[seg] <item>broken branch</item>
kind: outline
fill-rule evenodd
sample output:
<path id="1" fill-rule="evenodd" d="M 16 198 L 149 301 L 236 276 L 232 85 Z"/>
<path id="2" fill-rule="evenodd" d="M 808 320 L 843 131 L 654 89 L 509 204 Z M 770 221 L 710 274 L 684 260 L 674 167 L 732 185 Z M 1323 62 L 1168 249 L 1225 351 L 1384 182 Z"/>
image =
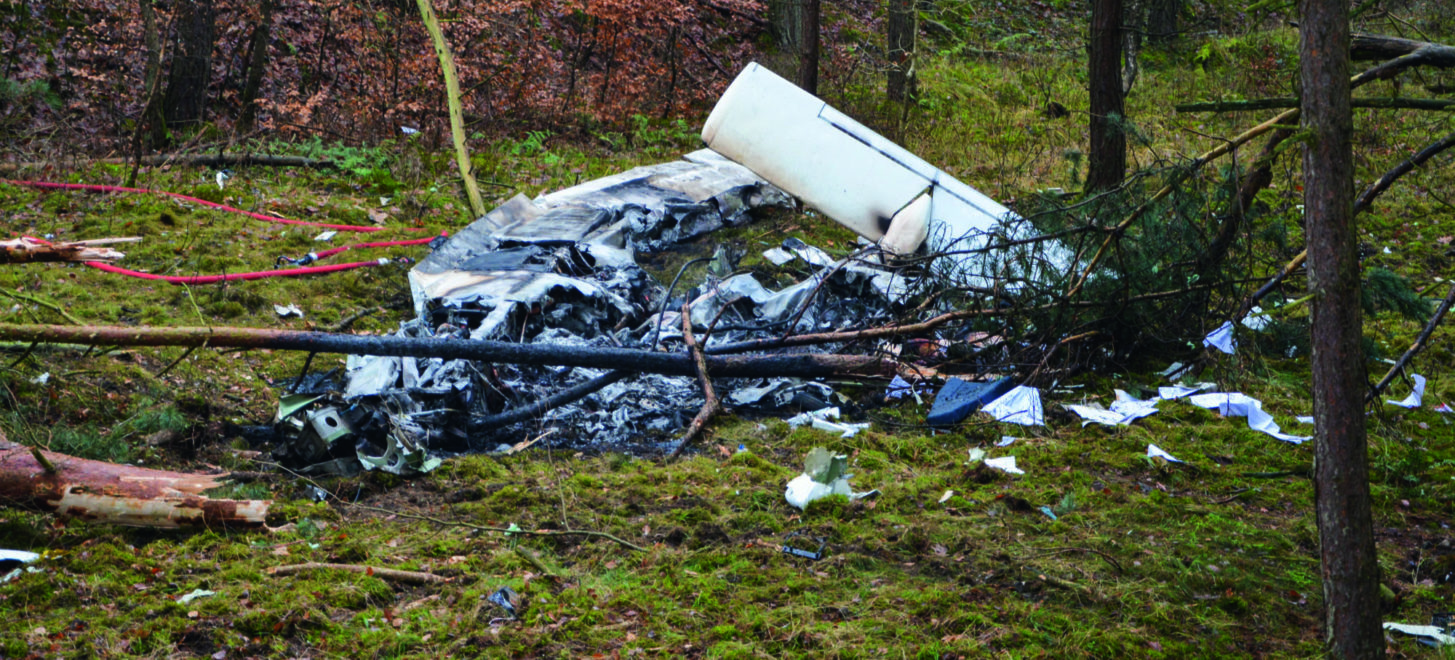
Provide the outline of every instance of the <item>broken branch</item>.
<path id="1" fill-rule="evenodd" d="M 1178 112 L 1237 112 L 1298 107 L 1299 101 L 1296 97 L 1280 97 L 1274 98 L 1234 101 L 1198 102 L 1175 105 L 1174 109 Z M 1407 109 L 1445 111 L 1455 109 L 1455 100 L 1389 97 L 1352 98 L 1351 106 L 1355 108 L 1398 109 Z"/>
<path id="2" fill-rule="evenodd" d="M 1411 346 L 1395 363 L 1384 376 L 1366 395 L 1365 400 L 1366 404 L 1378 397 L 1393 381 L 1398 374 L 1406 367 L 1413 357 L 1425 348 L 1431 335 L 1455 303 L 1455 284 L 1451 289 L 1438 309 Z"/>
<path id="3" fill-rule="evenodd" d="M 114 261 L 124 258 L 125 254 L 109 248 L 95 246 L 113 243 L 141 241 L 141 238 L 125 238 L 103 239 L 77 242 L 49 243 L 26 237 L 16 239 L 0 241 L 0 264 L 40 263 L 45 262 Z"/>
<path id="4" fill-rule="evenodd" d="M 222 486 L 223 475 L 211 476 L 180 473 L 89 460 L 27 447 L 8 441 L 0 433 L 0 503 L 48 512 L 64 517 L 121 525 L 172 528 L 197 525 L 218 526 L 262 527 L 271 501 L 210 499 L 201 493 Z"/>
<path id="5" fill-rule="evenodd" d="M 269 568 L 266 572 L 271 575 L 282 576 L 317 570 L 335 570 L 368 575 L 385 580 L 416 584 L 438 584 L 449 583 L 452 579 L 429 573 L 367 566 L 361 565 L 309 562 L 302 564 L 281 566 Z"/>
<path id="6" fill-rule="evenodd" d="M 681 316 L 684 343 L 692 357 L 697 377 L 705 398 L 703 406 L 691 422 L 683 438 L 668 458 L 676 458 L 701 433 L 707 422 L 721 411 L 722 407 L 711 382 L 705 357 L 693 334 L 690 309 L 690 302 L 684 304 Z"/>

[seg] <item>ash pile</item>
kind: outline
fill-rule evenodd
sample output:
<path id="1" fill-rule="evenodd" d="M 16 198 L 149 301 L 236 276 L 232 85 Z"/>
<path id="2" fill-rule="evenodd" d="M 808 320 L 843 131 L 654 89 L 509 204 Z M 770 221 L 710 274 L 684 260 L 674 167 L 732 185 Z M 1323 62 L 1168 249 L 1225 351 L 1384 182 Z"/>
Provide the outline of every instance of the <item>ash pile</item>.
<path id="1" fill-rule="evenodd" d="M 952 303 L 935 292 L 1005 281 L 1006 272 L 1028 273 L 1010 251 L 987 252 L 986 246 L 1025 235 L 1027 225 L 1001 206 L 754 64 L 733 83 L 702 131 L 709 146 L 678 161 L 638 168 L 536 198 L 515 197 L 442 243 L 408 274 L 417 318 L 400 325 L 399 337 L 497 341 L 684 352 L 682 309 L 707 354 L 798 335 L 880 327 L 946 312 Z M 517 450 L 545 437 L 555 447 L 589 447 L 655 454 L 672 448 L 705 399 L 694 377 L 632 372 L 630 363 L 615 370 L 485 363 L 462 360 L 350 356 L 342 391 L 289 396 L 280 407 L 277 426 L 282 433 L 274 454 L 285 466 L 307 473 L 379 469 L 399 474 L 427 471 L 452 454 Z M 775 290 L 748 273 L 736 273 L 736 256 L 721 247 L 710 260 L 704 282 L 659 282 L 637 264 L 636 255 L 665 251 L 725 226 L 745 224 L 766 208 L 794 209 L 800 200 L 860 234 L 860 249 L 842 260 L 793 238 L 764 253 L 764 259 L 805 274 L 797 283 Z M 814 410 L 836 404 L 833 388 L 819 382 L 785 378 L 714 378 L 723 403 L 731 409 Z M 784 352 L 897 351 L 902 342 L 833 343 L 773 349 Z M 960 338 L 930 332 L 917 341 L 937 351 Z M 784 114 L 774 125 L 753 126 L 767 111 Z M 778 147 L 785 139 L 800 143 L 788 153 Z"/>

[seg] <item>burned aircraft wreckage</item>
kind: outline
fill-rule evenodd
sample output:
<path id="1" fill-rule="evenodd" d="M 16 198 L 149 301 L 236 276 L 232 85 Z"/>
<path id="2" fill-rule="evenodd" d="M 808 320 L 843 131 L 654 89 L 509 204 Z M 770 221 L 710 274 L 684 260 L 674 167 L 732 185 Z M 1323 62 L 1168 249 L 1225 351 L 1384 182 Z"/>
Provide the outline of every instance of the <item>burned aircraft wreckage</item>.
<path id="1" fill-rule="evenodd" d="M 681 351 L 683 303 L 706 349 L 741 340 L 870 327 L 894 322 L 921 293 L 947 286 L 983 286 L 1014 257 L 980 250 L 994 239 L 1026 233 L 1026 225 L 1009 210 L 757 65 L 750 65 L 732 84 L 703 127 L 706 148 L 673 162 L 638 168 L 535 198 L 517 196 L 446 240 L 408 274 L 416 317 L 397 329 L 397 336 L 526 342 Z M 343 391 L 290 394 L 279 405 L 277 459 L 302 472 L 353 472 L 361 467 L 404 474 L 432 469 L 443 455 L 504 450 L 526 439 L 549 435 L 552 443 L 661 451 L 672 446 L 704 398 L 693 377 L 438 359 L 349 356 Z M 797 283 L 775 291 L 748 273 L 733 273 L 735 260 L 722 249 L 711 260 L 705 282 L 659 282 L 636 263 L 636 254 L 661 252 L 725 226 L 744 224 L 765 208 L 794 208 L 799 200 L 862 235 L 860 249 L 842 260 L 792 238 L 763 254 L 766 260 L 810 273 Z M 725 405 L 767 411 L 817 409 L 835 403 L 830 386 L 799 379 L 717 379 Z M 917 253 L 948 255 L 932 260 L 899 258 Z M 787 350 L 833 351 L 834 345 Z"/>

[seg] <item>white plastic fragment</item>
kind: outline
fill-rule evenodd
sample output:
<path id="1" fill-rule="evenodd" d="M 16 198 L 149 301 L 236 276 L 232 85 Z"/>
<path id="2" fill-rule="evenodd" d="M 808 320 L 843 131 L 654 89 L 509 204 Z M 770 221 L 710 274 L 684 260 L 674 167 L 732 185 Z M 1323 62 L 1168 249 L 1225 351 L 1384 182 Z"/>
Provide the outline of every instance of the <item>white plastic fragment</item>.
<path id="1" fill-rule="evenodd" d="M 946 490 L 943 495 L 939 498 L 938 503 L 943 504 L 954 496 L 954 490 Z"/>
<path id="2" fill-rule="evenodd" d="M 844 423 L 832 422 L 821 419 L 813 419 L 812 424 L 813 428 L 835 433 L 839 433 L 841 438 L 852 438 L 859 432 L 867 429 L 871 425 L 868 423 Z"/>
<path id="3" fill-rule="evenodd" d="M 0 549 L 0 563 L 9 562 L 17 562 L 23 564 L 30 563 L 37 560 L 42 556 L 37 553 L 27 551 Z"/>
<path id="4" fill-rule="evenodd" d="M 795 259 L 794 255 L 781 247 L 775 247 L 763 252 L 762 255 L 768 261 L 776 266 L 781 266 Z"/>
<path id="5" fill-rule="evenodd" d="M 313 239 L 316 241 L 326 242 L 331 240 L 338 232 L 335 230 L 330 230 L 321 233 Z"/>
<path id="6" fill-rule="evenodd" d="M 1203 345 L 1213 347 L 1227 354 L 1235 354 L 1236 342 L 1232 335 L 1234 326 L 1231 321 L 1227 321 L 1221 326 L 1205 337 L 1203 341 Z"/>
<path id="7" fill-rule="evenodd" d="M 1149 444 L 1147 450 L 1147 456 L 1149 459 L 1156 458 L 1161 458 L 1169 462 L 1178 463 L 1183 463 L 1183 461 L 1174 457 L 1169 453 L 1154 444 Z"/>
<path id="8" fill-rule="evenodd" d="M 838 433 L 844 438 L 852 437 L 862 430 L 869 428 L 870 424 L 866 423 L 855 424 L 828 421 L 840 418 L 840 409 L 836 406 L 830 406 L 819 410 L 801 413 L 785 420 L 791 428 L 797 428 L 804 425 L 808 425 L 821 430 Z"/>
<path id="9" fill-rule="evenodd" d="M 816 447 L 810 451 L 805 460 L 805 471 L 786 485 L 785 498 L 790 505 L 803 510 L 809 502 L 831 495 L 843 495 L 852 499 L 858 499 L 877 494 L 877 489 L 866 492 L 853 492 L 848 482 L 852 475 L 847 473 L 847 455 L 835 455 L 822 447 Z"/>
<path id="10" fill-rule="evenodd" d="M 1016 460 L 1014 456 L 1006 456 L 984 460 L 986 466 L 1006 472 L 1010 474 L 1021 475 L 1026 473 L 1016 466 Z"/>
<path id="11" fill-rule="evenodd" d="M 999 421 L 1029 426 L 1044 425 L 1044 416 L 1039 389 L 1027 386 L 1018 386 L 987 405 L 982 410 Z"/>
<path id="12" fill-rule="evenodd" d="M 1383 622 L 1383 629 L 1402 633 L 1431 640 L 1440 645 L 1455 645 L 1455 637 L 1444 633 L 1443 629 L 1438 626 L 1430 625 L 1414 625 L 1391 622 Z"/>
<path id="13" fill-rule="evenodd" d="M 1310 437 L 1282 433 L 1279 426 L 1268 413 L 1263 410 L 1261 401 L 1240 393 L 1212 393 L 1193 395 L 1186 401 L 1202 408 L 1218 410 L 1222 416 L 1247 416 L 1249 427 L 1283 441 L 1298 444 L 1307 441 Z"/>
<path id="14" fill-rule="evenodd" d="M 1296 421 L 1303 424 L 1308 424 L 1310 425 L 1315 424 L 1315 418 L 1312 416 L 1296 416 Z"/>
<path id="15" fill-rule="evenodd" d="M 180 597 L 175 601 L 179 604 L 187 604 L 198 598 L 216 595 L 216 592 L 198 588 L 187 594 Z"/>
<path id="16" fill-rule="evenodd" d="M 1455 413 L 1455 409 L 1452 409 L 1447 403 L 1442 403 L 1438 405 L 1432 410 L 1439 413 Z"/>
<path id="17" fill-rule="evenodd" d="M 1415 382 L 1413 392 L 1403 400 L 1398 401 L 1390 400 L 1386 400 L 1387 403 L 1409 409 L 1419 408 L 1421 405 L 1427 382 L 1426 378 L 1415 373 L 1412 377 Z"/>

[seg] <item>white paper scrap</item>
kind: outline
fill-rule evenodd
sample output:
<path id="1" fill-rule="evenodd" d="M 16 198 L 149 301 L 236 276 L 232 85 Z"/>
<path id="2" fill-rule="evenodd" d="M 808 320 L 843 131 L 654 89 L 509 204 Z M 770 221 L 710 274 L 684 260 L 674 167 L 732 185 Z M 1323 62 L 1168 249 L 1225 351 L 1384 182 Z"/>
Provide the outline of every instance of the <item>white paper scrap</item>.
<path id="1" fill-rule="evenodd" d="M 1164 400 L 1173 400 L 1185 397 L 1196 393 L 1205 389 L 1209 389 L 1215 385 L 1212 383 L 1199 383 L 1192 386 L 1163 386 L 1158 388 L 1158 398 Z"/>
<path id="2" fill-rule="evenodd" d="M 1262 313 L 1263 311 L 1261 307 L 1255 306 L 1250 310 L 1250 314 L 1241 321 L 1242 325 L 1254 331 L 1262 331 L 1272 320 L 1270 316 Z"/>
<path id="3" fill-rule="evenodd" d="M 1000 440 L 996 444 L 997 447 L 1004 447 L 1009 446 L 1017 440 L 1017 438 L 1012 436 L 1002 436 Z"/>
<path id="4" fill-rule="evenodd" d="M 1221 326 L 1205 337 L 1203 341 L 1203 345 L 1213 347 L 1227 354 L 1235 354 L 1236 342 L 1232 335 L 1234 326 L 1231 321 L 1227 321 Z"/>
<path id="5" fill-rule="evenodd" d="M 832 422 L 821 419 L 814 419 L 811 423 L 812 427 L 817 429 L 835 433 L 839 433 L 841 438 L 852 438 L 859 432 L 868 429 L 871 425 L 868 423 L 842 423 Z"/>
<path id="6" fill-rule="evenodd" d="M 1174 457 L 1169 453 L 1154 444 L 1149 444 L 1147 450 L 1147 458 L 1161 458 L 1169 462 L 1179 463 L 1183 463 L 1183 461 Z"/>
<path id="7" fill-rule="evenodd" d="M 1432 410 L 1441 413 L 1455 413 L 1455 409 L 1452 409 L 1447 403 L 1442 403 L 1438 405 Z"/>
<path id="8" fill-rule="evenodd" d="M 1401 401 L 1386 400 L 1387 403 L 1405 408 L 1412 409 L 1420 407 L 1426 386 L 1426 378 L 1415 373 L 1412 377 L 1415 382 L 1413 392 L 1407 397 Z"/>
<path id="9" fill-rule="evenodd" d="M 1018 386 L 987 405 L 982 410 L 999 421 L 1029 426 L 1044 425 L 1044 415 L 1039 390 L 1029 386 Z"/>
<path id="10" fill-rule="evenodd" d="M 1112 426 L 1122 425 L 1123 415 L 1106 409 L 1093 406 L 1076 404 L 1065 404 L 1065 407 L 1083 419 L 1082 427 L 1095 423 Z"/>
<path id="11" fill-rule="evenodd" d="M 1016 460 L 1014 456 L 1006 456 L 990 459 L 985 459 L 984 464 L 989 467 L 1001 470 L 1011 474 L 1022 475 L 1026 473 L 1016 466 Z"/>
<path id="12" fill-rule="evenodd" d="M 1136 419 L 1157 413 L 1156 400 L 1148 401 L 1139 400 L 1130 394 L 1117 388 L 1115 392 L 1116 399 L 1109 408 L 1113 411 L 1122 414 L 1125 418 L 1123 423 L 1128 424 Z"/>
<path id="13" fill-rule="evenodd" d="M 1315 418 L 1312 416 L 1296 416 L 1296 421 L 1303 424 L 1308 424 L 1310 425 L 1315 424 Z"/>
<path id="14" fill-rule="evenodd" d="M 1240 393 L 1208 393 L 1189 396 L 1186 401 L 1200 407 L 1218 410 L 1221 415 L 1230 417 L 1235 416 L 1247 417 L 1249 427 L 1283 441 L 1298 444 L 1307 441 L 1310 437 L 1282 433 L 1279 426 L 1268 413 L 1263 410 L 1261 401 Z"/>
<path id="15" fill-rule="evenodd" d="M 216 595 L 216 592 L 199 588 L 194 590 L 191 592 L 178 598 L 176 602 L 180 604 L 187 604 L 198 598 Z"/>
<path id="16" fill-rule="evenodd" d="M 1428 638 L 1442 645 L 1455 645 L 1455 637 L 1445 634 L 1440 627 L 1431 625 L 1413 625 L 1390 622 L 1384 622 L 1382 627 L 1386 630 L 1390 630 L 1418 637 Z"/>
<path id="17" fill-rule="evenodd" d="M 954 490 L 946 490 L 943 495 L 939 498 L 938 503 L 943 504 L 954 496 Z"/>
<path id="18" fill-rule="evenodd" d="M 316 241 L 326 242 L 331 240 L 338 232 L 335 230 L 330 230 L 321 233 L 313 239 Z"/>
<path id="19" fill-rule="evenodd" d="M 801 413 L 785 420 L 788 425 L 792 428 L 797 428 L 804 425 L 810 425 L 816 420 L 838 419 L 840 415 L 840 409 L 836 406 L 830 406 L 819 410 Z"/>

